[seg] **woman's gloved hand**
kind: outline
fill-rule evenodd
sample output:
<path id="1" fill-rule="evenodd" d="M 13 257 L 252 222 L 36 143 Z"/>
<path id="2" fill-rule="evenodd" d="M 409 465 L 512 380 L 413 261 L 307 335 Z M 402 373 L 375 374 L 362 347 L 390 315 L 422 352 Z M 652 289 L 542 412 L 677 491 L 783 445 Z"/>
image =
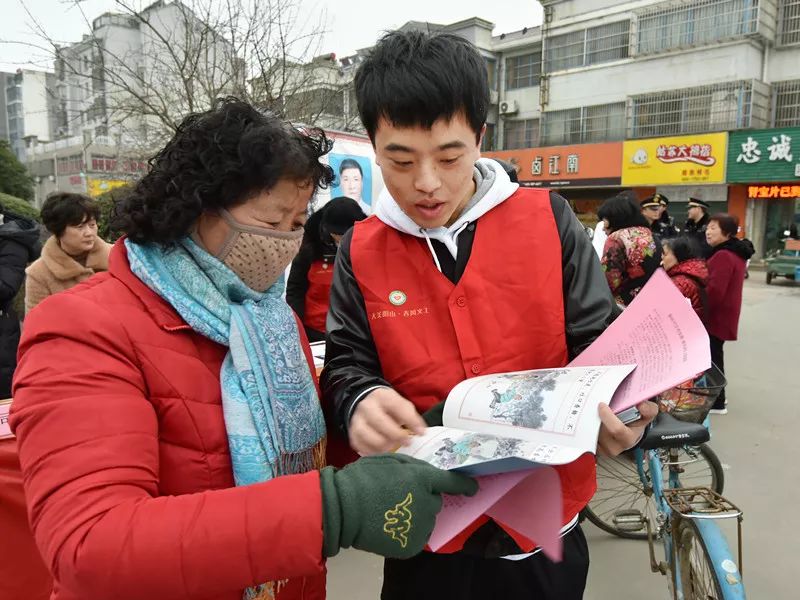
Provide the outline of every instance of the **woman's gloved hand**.
<path id="1" fill-rule="evenodd" d="M 466 476 L 438 469 L 422 461 L 401 454 L 384 454 L 362 458 L 340 470 L 329 467 L 322 469 L 320 474 L 323 511 L 323 552 L 326 557 L 333 557 L 342 548 L 353 547 L 390 558 L 408 558 L 422 551 L 432 532 L 436 517 L 442 506 L 441 494 L 474 495 L 478 490 L 478 482 Z"/>

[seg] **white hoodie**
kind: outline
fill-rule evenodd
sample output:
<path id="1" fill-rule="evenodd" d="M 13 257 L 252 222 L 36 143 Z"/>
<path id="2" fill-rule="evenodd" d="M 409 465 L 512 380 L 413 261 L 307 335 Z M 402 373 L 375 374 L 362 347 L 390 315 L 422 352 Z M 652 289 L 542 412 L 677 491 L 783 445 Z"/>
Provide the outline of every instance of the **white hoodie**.
<path id="1" fill-rule="evenodd" d="M 476 192 L 466 206 L 464 211 L 452 225 L 429 229 L 422 228 L 405 213 L 386 189 L 381 193 L 375 214 L 382 222 L 399 231 L 417 237 L 426 239 L 427 243 L 437 267 L 441 271 L 438 259 L 430 241 L 432 238 L 443 243 L 453 257 L 457 258 L 457 237 L 467 226 L 509 198 L 520 186 L 516 183 L 512 183 L 508 175 L 499 163 L 491 159 L 481 158 L 476 162 L 473 177 L 476 183 Z"/>

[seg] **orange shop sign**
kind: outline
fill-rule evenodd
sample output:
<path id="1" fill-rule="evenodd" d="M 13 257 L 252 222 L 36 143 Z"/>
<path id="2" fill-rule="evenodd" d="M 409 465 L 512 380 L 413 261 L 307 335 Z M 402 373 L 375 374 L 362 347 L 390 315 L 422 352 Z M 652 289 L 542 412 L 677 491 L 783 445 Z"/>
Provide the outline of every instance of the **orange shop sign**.
<path id="1" fill-rule="evenodd" d="M 500 159 L 515 165 L 520 183 L 528 187 L 590 187 L 619 186 L 621 179 L 622 142 L 572 145 L 487 152 L 483 153 L 483 157 Z"/>
<path id="2" fill-rule="evenodd" d="M 752 185 L 748 186 L 748 199 L 765 199 L 776 198 L 789 199 L 800 198 L 800 185 L 795 184 L 791 185 L 777 185 L 772 184 L 768 185 Z"/>

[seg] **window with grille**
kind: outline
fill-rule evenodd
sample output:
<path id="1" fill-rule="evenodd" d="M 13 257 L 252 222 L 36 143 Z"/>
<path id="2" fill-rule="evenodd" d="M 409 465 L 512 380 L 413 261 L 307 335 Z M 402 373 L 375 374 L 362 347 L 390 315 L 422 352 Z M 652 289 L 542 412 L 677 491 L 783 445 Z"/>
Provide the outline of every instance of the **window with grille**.
<path id="1" fill-rule="evenodd" d="M 504 126 L 504 149 L 509 150 L 535 147 L 538 143 L 539 133 L 539 119 L 528 119 L 526 120 L 506 120 Z"/>
<path id="2" fill-rule="evenodd" d="M 638 54 L 650 54 L 684 47 L 714 43 L 755 33 L 757 29 L 758 13 L 758 0 L 695 0 L 691 2 L 674 3 L 654 10 L 641 11 L 638 15 Z"/>
<path id="3" fill-rule="evenodd" d="M 541 46 L 539 45 L 531 52 L 525 55 L 507 58 L 505 62 L 506 68 L 506 89 L 516 89 L 535 86 L 539 85 L 541 70 Z"/>
<path id="4" fill-rule="evenodd" d="M 649 137 L 711 131 L 720 131 L 758 126 L 752 117 L 754 107 L 759 115 L 763 101 L 759 95 L 754 95 L 751 82 L 747 81 L 741 81 L 676 90 L 672 90 L 631 97 L 631 137 Z"/>
<path id="5" fill-rule="evenodd" d="M 784 0 L 778 4 L 780 10 L 779 17 L 779 27 L 778 44 L 783 45 L 800 44 L 800 0 Z"/>
<path id="6" fill-rule="evenodd" d="M 548 112 L 543 115 L 542 124 L 542 140 L 544 146 L 620 140 L 625 138 L 625 102 L 615 103 Z"/>
<path id="7" fill-rule="evenodd" d="M 629 54 L 630 34 L 630 21 L 621 21 L 574 32 L 555 36 L 546 41 L 546 71 L 550 72 L 627 58 Z"/>
<path id="8" fill-rule="evenodd" d="M 549 39 L 546 43 L 546 71 L 550 72 L 583 66 L 584 62 L 585 30 L 555 36 Z"/>
<path id="9" fill-rule="evenodd" d="M 582 142 L 596 142 L 622 140 L 625 136 L 625 102 L 585 107 L 583 111 L 583 131 Z"/>
<path id="10" fill-rule="evenodd" d="M 800 80 L 794 80 L 775 83 L 773 87 L 774 93 L 774 127 L 800 126 Z"/>
<path id="11" fill-rule="evenodd" d="M 630 26 L 630 21 L 623 21 L 587 29 L 586 34 L 586 64 L 588 65 L 627 58 L 629 54 Z"/>
<path id="12" fill-rule="evenodd" d="M 548 112 L 543 115 L 542 140 L 544 146 L 579 143 L 581 135 L 581 108 L 570 109 Z"/>

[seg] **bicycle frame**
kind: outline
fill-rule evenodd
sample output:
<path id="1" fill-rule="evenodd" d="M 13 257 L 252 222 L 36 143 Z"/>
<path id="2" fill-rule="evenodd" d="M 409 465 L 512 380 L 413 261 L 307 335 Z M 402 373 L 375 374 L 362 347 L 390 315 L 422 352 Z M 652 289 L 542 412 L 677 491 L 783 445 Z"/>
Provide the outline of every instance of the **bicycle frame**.
<path id="1" fill-rule="evenodd" d="M 701 540 L 706 549 L 722 594 L 721 600 L 745 600 L 745 593 L 741 573 L 718 524 L 713 516 L 694 513 L 676 513 L 670 505 L 665 495 L 665 482 L 663 478 L 663 464 L 658 451 L 643 451 L 637 448 L 634 453 L 640 479 L 645 489 L 651 487 L 656 509 L 656 529 L 661 532 L 664 549 L 665 560 L 659 563 L 655 559 L 653 533 L 649 519 L 646 523 L 650 548 L 651 570 L 667 575 L 671 575 L 673 587 L 673 598 L 677 600 L 682 597 L 681 572 L 673 536 L 681 519 L 692 519 L 697 526 Z M 680 489 L 680 470 L 670 465 L 667 483 L 667 489 Z M 649 466 L 650 479 L 649 483 L 644 470 L 645 463 Z M 741 532 L 739 532 L 739 555 L 741 558 Z"/>

